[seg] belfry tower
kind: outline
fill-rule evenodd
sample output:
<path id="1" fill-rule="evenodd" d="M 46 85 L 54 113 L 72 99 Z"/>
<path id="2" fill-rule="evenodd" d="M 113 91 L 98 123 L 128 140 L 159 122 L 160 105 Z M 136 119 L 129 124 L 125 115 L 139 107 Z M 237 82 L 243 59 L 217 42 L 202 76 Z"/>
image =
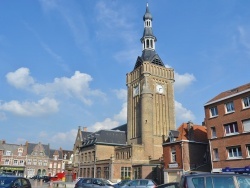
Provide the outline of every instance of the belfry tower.
<path id="1" fill-rule="evenodd" d="M 144 149 L 144 158 L 150 157 L 148 158 L 156 159 L 162 156 L 162 139 L 163 135 L 167 135 L 169 130 L 175 130 L 175 119 L 174 96 L 174 90 L 173 86 L 174 80 L 174 70 L 171 68 L 166 68 L 160 57 L 155 50 L 155 44 L 157 40 L 153 33 L 152 24 L 153 19 L 147 4 L 146 11 L 143 17 L 144 25 L 144 31 L 141 39 L 142 47 L 142 55 L 138 57 L 133 70 L 127 76 L 128 107 L 127 122 L 127 140 L 128 144 L 137 145 Z"/>

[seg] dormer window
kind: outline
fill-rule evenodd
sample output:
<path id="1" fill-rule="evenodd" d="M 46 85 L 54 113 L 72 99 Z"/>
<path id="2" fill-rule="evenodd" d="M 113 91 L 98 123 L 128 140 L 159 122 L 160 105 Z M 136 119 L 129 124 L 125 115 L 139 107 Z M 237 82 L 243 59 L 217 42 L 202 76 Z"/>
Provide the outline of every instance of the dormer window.
<path id="1" fill-rule="evenodd" d="M 11 151 L 6 151 L 6 155 L 9 156 L 11 155 Z"/>
<path id="2" fill-rule="evenodd" d="M 54 160 L 58 160 L 58 155 L 54 155 L 53 158 L 54 156 Z"/>

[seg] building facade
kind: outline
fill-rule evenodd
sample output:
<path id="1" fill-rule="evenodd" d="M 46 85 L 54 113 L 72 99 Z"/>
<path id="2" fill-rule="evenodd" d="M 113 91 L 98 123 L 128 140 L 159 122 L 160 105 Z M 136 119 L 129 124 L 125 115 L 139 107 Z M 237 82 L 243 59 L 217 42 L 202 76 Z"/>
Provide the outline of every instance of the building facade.
<path id="1" fill-rule="evenodd" d="M 249 165 L 250 153 L 250 83 L 243 85 L 238 87 L 221 93 L 216 96 L 204 105 L 205 113 L 205 126 L 207 127 L 208 137 L 210 144 L 210 148 L 212 164 L 212 172 L 246 172 L 250 171 Z"/>
<path id="2" fill-rule="evenodd" d="M 147 4 L 145 15 L 143 16 L 144 26 L 144 31 L 141 39 L 142 47 L 142 55 L 137 58 L 135 65 L 132 71 L 127 74 L 127 94 L 128 98 L 127 103 L 127 124 L 115 128 L 111 130 L 104 130 L 91 133 L 79 129 L 74 148 L 74 170 L 79 176 L 90 177 L 100 177 L 110 179 L 114 181 L 125 179 L 149 178 L 154 180 L 158 183 L 163 183 L 163 175 L 161 174 L 162 158 L 163 153 L 162 148 L 163 137 L 167 135 L 169 130 L 175 130 L 174 91 L 173 87 L 174 81 L 174 70 L 171 68 L 166 68 L 164 64 L 155 49 L 156 38 L 153 33 L 152 24 L 153 19 Z M 104 139 L 103 135 L 108 135 L 108 140 Z"/>
<path id="3" fill-rule="evenodd" d="M 59 150 L 50 149 L 49 144 L 35 143 L 31 143 L 27 142 L 23 145 L 13 144 L 6 143 L 3 139 L 0 143 L 0 173 L 11 173 L 19 176 L 30 177 L 36 175 L 45 176 L 43 175 L 52 176 L 59 172 L 64 172 L 66 164 L 69 163 L 71 154 L 74 152 L 72 151 L 59 149 Z"/>
<path id="4" fill-rule="evenodd" d="M 197 171 L 203 171 L 210 172 L 211 170 L 209 150 L 207 135 L 207 130 L 205 126 L 198 125 L 194 125 L 192 122 L 184 123 L 176 130 L 170 130 L 167 140 L 163 144 L 164 173 L 164 182 L 176 182 L 180 180 L 181 175 L 188 172 Z"/>
<path id="5" fill-rule="evenodd" d="M 1 159 L 0 164 L 0 172 L 11 173 L 15 175 L 19 175 L 21 176 L 25 175 L 25 167 L 27 150 L 25 146 L 26 145 L 9 144 L 8 142 L 7 144 L 5 140 L 2 140 L 0 144 L 0 150 L 1 154 L 0 159 Z"/>

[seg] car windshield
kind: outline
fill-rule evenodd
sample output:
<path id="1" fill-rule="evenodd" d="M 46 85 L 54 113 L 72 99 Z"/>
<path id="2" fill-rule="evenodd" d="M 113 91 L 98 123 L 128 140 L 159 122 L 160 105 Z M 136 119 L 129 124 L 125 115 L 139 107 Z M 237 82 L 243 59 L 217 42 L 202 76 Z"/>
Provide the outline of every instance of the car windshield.
<path id="1" fill-rule="evenodd" d="M 123 181 L 122 181 L 118 184 L 121 186 L 122 186 L 126 184 L 130 181 L 132 180 L 125 180 Z"/>
<path id="2" fill-rule="evenodd" d="M 10 177 L 0 177 L 0 188 L 8 187 L 14 180 L 16 178 Z"/>

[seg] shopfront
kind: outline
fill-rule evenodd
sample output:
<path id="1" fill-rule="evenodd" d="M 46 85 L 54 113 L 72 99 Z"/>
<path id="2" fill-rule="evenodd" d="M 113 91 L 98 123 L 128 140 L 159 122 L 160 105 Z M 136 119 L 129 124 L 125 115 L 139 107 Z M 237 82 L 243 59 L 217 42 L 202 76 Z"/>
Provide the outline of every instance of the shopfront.
<path id="1" fill-rule="evenodd" d="M 24 176 L 24 173 L 25 167 L 15 167 L 5 166 L 1 166 L 0 168 L 0 172 L 3 173 L 11 173 L 15 175 L 22 176 Z"/>

